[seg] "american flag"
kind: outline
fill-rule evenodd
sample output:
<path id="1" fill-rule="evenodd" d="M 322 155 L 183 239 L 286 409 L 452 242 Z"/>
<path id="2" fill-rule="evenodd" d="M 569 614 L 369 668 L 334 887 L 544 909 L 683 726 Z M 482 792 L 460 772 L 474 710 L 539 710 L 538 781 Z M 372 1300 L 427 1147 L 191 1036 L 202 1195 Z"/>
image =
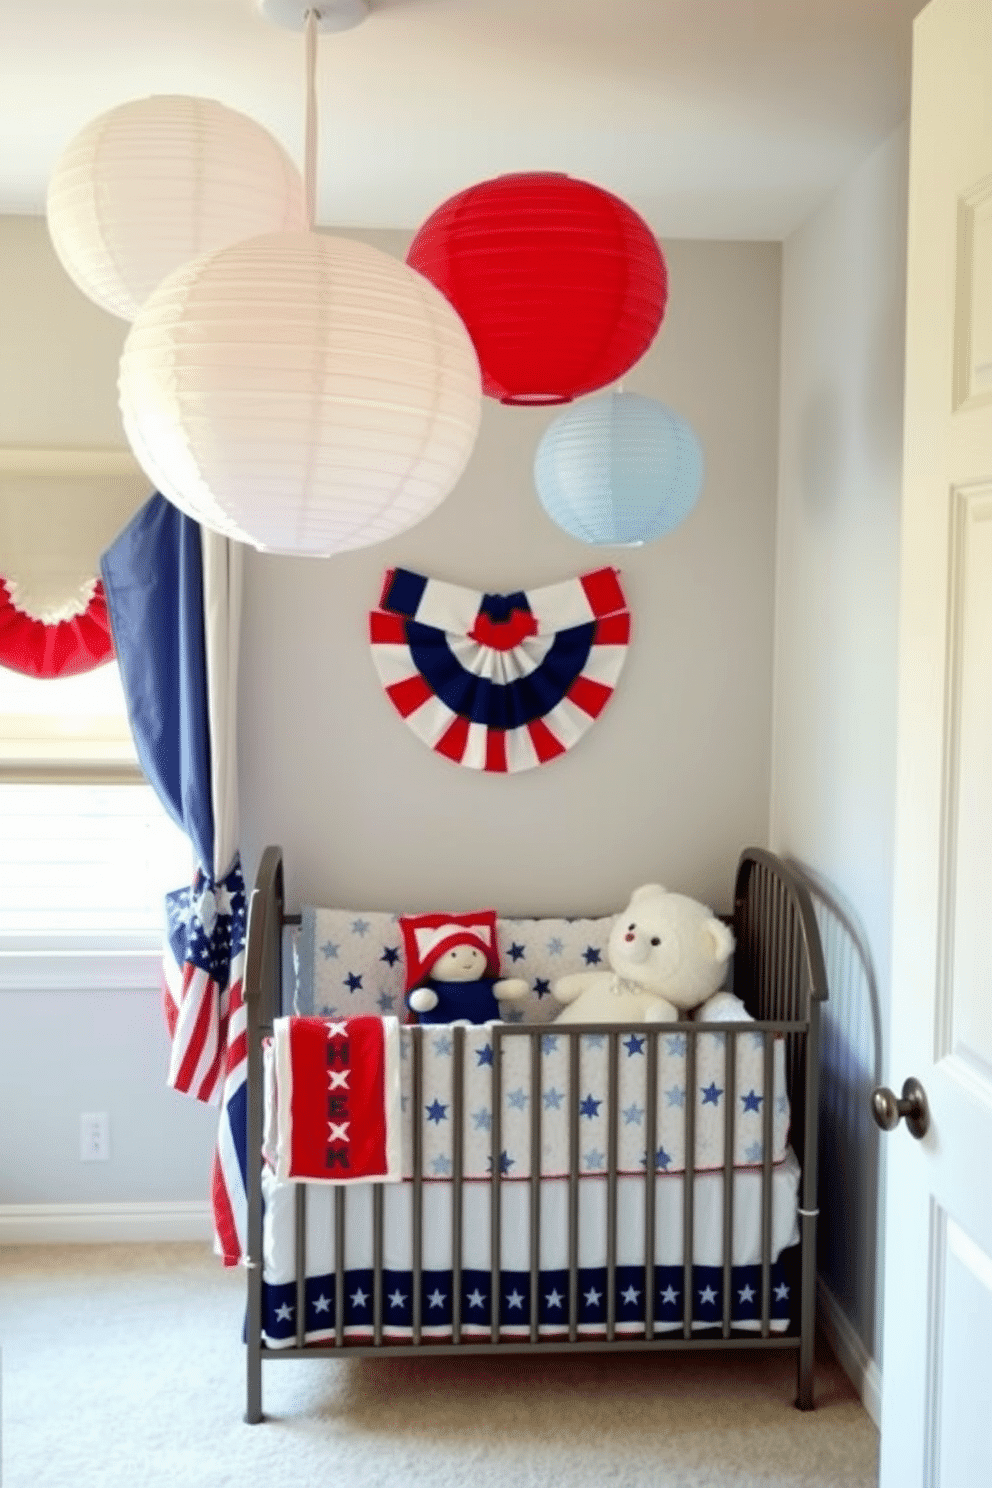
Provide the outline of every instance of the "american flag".
<path id="1" fill-rule="evenodd" d="M 135 744 L 143 770 L 166 810 L 188 835 L 199 868 L 192 884 L 168 896 L 164 1010 L 172 1042 L 168 1085 L 221 1109 L 211 1185 L 217 1249 L 227 1265 L 237 1264 L 246 1251 L 247 1042 L 242 987 L 245 957 L 246 894 L 237 846 L 233 699 L 236 695 L 237 642 L 240 614 L 240 558 L 237 546 L 203 529 L 156 493 L 134 518 L 100 560 L 103 584 Z"/>
<path id="2" fill-rule="evenodd" d="M 211 1184 L 216 1246 L 226 1265 L 237 1265 L 244 1254 L 247 1222 L 246 1159 L 247 1109 L 247 1017 L 243 1000 L 246 918 L 246 891 L 240 861 L 218 885 L 198 873 L 193 885 L 166 896 L 169 925 L 164 971 L 164 1010 L 172 1042 L 168 1083 L 173 1089 L 222 1107 Z"/>

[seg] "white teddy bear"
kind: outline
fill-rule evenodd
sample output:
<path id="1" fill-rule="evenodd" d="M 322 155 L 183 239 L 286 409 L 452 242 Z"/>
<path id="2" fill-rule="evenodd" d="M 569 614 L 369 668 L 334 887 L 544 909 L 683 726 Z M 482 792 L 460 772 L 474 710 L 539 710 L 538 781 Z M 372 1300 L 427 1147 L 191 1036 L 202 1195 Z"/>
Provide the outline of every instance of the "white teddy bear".
<path id="1" fill-rule="evenodd" d="M 735 944 L 732 932 L 707 906 L 653 883 L 635 889 L 626 910 L 617 917 L 608 941 L 609 970 L 574 973 L 556 980 L 551 990 L 556 1000 L 568 1004 L 554 1021 L 563 1023 L 590 1022 L 618 1023 L 675 1021 L 707 1000 L 720 987 Z"/>

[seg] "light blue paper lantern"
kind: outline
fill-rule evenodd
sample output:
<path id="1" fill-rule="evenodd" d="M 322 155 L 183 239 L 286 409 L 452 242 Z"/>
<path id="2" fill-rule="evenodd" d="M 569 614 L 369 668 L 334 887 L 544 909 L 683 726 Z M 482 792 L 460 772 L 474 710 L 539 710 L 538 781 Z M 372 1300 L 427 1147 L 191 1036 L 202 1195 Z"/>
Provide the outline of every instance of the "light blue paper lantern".
<path id="1" fill-rule="evenodd" d="M 664 403 L 635 393 L 613 391 L 578 401 L 549 425 L 538 445 L 533 474 L 539 498 L 550 519 L 572 536 L 594 545 L 640 545 L 670 533 L 694 508 L 702 486 L 704 461 L 701 446 L 691 426 Z"/>

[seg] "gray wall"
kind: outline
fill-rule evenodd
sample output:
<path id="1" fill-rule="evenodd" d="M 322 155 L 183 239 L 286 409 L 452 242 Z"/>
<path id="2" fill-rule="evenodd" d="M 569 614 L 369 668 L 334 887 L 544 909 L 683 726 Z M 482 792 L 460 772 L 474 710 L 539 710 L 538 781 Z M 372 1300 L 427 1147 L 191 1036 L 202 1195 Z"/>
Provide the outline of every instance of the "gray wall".
<path id="1" fill-rule="evenodd" d="M 781 455 L 778 527 L 771 844 L 815 872 L 830 978 L 830 1001 L 825 1013 L 821 1142 L 821 1275 L 848 1364 L 863 1375 L 867 1405 L 877 1407 L 878 1367 L 881 1361 L 882 1150 L 869 1113 L 868 1094 L 881 1075 L 888 1022 L 893 845 L 899 523 L 901 493 L 908 126 L 895 132 L 783 248 Z"/>
<path id="2" fill-rule="evenodd" d="M 568 537 L 545 516 L 533 487 L 532 463 L 539 436 L 558 410 L 503 407 L 486 399 L 479 441 L 459 487 L 428 520 L 390 543 L 323 562 L 248 555 L 242 659 L 241 764 L 244 847 L 249 869 L 268 841 L 285 848 L 289 900 L 393 908 L 470 908 L 484 901 L 510 913 L 622 907 L 631 888 L 650 878 L 727 908 L 738 848 L 767 836 L 774 531 L 778 447 L 779 251 L 778 245 L 675 242 L 666 245 L 671 277 L 670 309 L 654 347 L 626 380 L 625 388 L 660 398 L 688 417 L 700 436 L 707 462 L 706 486 L 698 507 L 674 535 L 642 549 L 594 548 Z M 368 610 L 377 603 L 385 569 L 395 564 L 472 588 L 500 591 L 556 582 L 608 563 L 620 568 L 633 616 L 633 643 L 613 701 L 572 752 L 548 765 L 514 777 L 487 776 L 451 764 L 428 750 L 401 721 L 381 691 L 367 642 Z M 400 256 L 407 240 L 398 234 L 379 234 L 374 242 Z"/>
<path id="3" fill-rule="evenodd" d="M 694 424 L 707 455 L 707 482 L 698 509 L 672 537 L 639 551 L 595 550 L 566 537 L 543 515 L 532 486 L 533 449 L 553 410 L 485 408 L 481 438 L 459 488 L 427 522 L 386 546 L 324 562 L 247 554 L 240 735 L 244 856 L 250 875 L 266 842 L 285 847 L 289 900 L 423 908 L 491 903 L 505 911 L 607 909 L 620 905 L 634 885 L 653 877 L 727 909 L 737 852 L 745 842 L 766 840 L 769 800 L 774 541 L 778 443 L 780 248 L 769 244 L 671 242 L 671 305 L 658 342 L 624 385 L 668 401 Z M 481 777 L 435 756 L 410 733 L 382 694 L 370 658 L 366 624 L 386 567 L 398 563 L 463 585 L 494 590 L 550 583 L 611 562 L 621 568 L 633 615 L 634 638 L 615 698 L 585 738 L 563 759 L 519 777 Z M 0 1204 L 205 1200 L 215 1112 L 164 1089 L 166 1051 L 156 991 L 13 991 L 0 987 L 0 1125 L 17 1139 L 0 1176 Z M 126 327 L 87 303 L 64 278 L 37 219 L 0 219 L 0 440 L 9 444 L 124 446 L 115 403 L 116 364 Z M 109 1110 L 113 1126 L 110 1164 L 78 1164 L 78 1117 L 81 1110 Z M 50 1066 L 43 1080 L 22 1054 L 42 1047 Z M 401 255 L 406 239 L 395 233 L 369 238 Z"/>
<path id="4" fill-rule="evenodd" d="M 3 1205 L 140 1204 L 155 1201 L 208 1201 L 217 1112 L 167 1088 L 168 1042 L 158 990 L 9 991 L 0 987 L 0 1124 L 7 1135 L 0 1164 L 0 1222 Z M 110 1160 L 82 1163 L 79 1159 L 79 1115 L 99 1111 L 110 1116 Z"/>

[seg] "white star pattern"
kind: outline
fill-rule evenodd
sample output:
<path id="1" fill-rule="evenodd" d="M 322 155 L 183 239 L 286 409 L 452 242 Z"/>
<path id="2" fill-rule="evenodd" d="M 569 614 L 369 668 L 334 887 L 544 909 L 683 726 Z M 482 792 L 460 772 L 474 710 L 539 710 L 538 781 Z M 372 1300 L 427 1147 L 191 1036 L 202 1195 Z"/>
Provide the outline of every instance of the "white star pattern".
<path id="1" fill-rule="evenodd" d="M 596 1288 L 591 1288 L 585 1295 L 586 1305 L 591 1307 L 599 1304 L 602 1294 Z"/>
<path id="2" fill-rule="evenodd" d="M 329 1311 L 330 1305 L 330 1299 L 322 1295 L 315 1300 L 314 1308 L 317 1313 L 324 1313 Z"/>
<path id="3" fill-rule="evenodd" d="M 546 1295 L 546 1304 L 548 1307 L 561 1308 L 563 1299 L 555 1288 L 551 1293 Z"/>
<path id="4" fill-rule="evenodd" d="M 640 1291 L 631 1284 L 622 1294 L 622 1300 L 625 1305 L 635 1305 L 639 1299 Z"/>
<path id="5" fill-rule="evenodd" d="M 288 1304 L 283 1304 L 276 1309 L 276 1317 L 278 1321 L 289 1321 L 294 1310 L 292 1306 Z"/>
<path id="6" fill-rule="evenodd" d="M 515 1289 L 508 1295 L 507 1300 L 509 1307 L 514 1308 L 522 1308 L 524 1300 L 523 1296 Z"/>
<path id="7" fill-rule="evenodd" d="M 435 1289 L 435 1291 L 429 1295 L 428 1302 L 430 1307 L 443 1307 L 446 1295 Z"/>
<path id="8" fill-rule="evenodd" d="M 663 1304 L 668 1305 L 673 1305 L 677 1302 L 678 1292 L 669 1285 L 666 1289 L 661 1298 Z"/>
<path id="9" fill-rule="evenodd" d="M 468 1306 L 473 1307 L 483 1308 L 485 1305 L 485 1299 L 479 1290 L 475 1289 L 468 1297 Z"/>
<path id="10" fill-rule="evenodd" d="M 713 1305 L 716 1301 L 716 1292 L 712 1287 L 708 1286 L 700 1292 L 700 1302 L 704 1305 Z"/>
<path id="11" fill-rule="evenodd" d="M 784 1282 L 775 1288 L 775 1294 L 776 1300 L 784 1300 L 788 1298 L 790 1289 Z"/>
<path id="12" fill-rule="evenodd" d="M 739 1299 L 742 1304 L 752 1302 L 755 1296 L 754 1289 L 747 1283 L 743 1288 L 739 1290 Z"/>
<path id="13" fill-rule="evenodd" d="M 406 1303 L 406 1296 L 397 1288 L 389 1297 L 390 1306 L 396 1308 L 400 1308 Z"/>
<path id="14" fill-rule="evenodd" d="M 360 1307 L 364 1308 L 367 1304 L 368 1296 L 360 1287 L 351 1297 L 351 1302 L 354 1307 Z"/>

